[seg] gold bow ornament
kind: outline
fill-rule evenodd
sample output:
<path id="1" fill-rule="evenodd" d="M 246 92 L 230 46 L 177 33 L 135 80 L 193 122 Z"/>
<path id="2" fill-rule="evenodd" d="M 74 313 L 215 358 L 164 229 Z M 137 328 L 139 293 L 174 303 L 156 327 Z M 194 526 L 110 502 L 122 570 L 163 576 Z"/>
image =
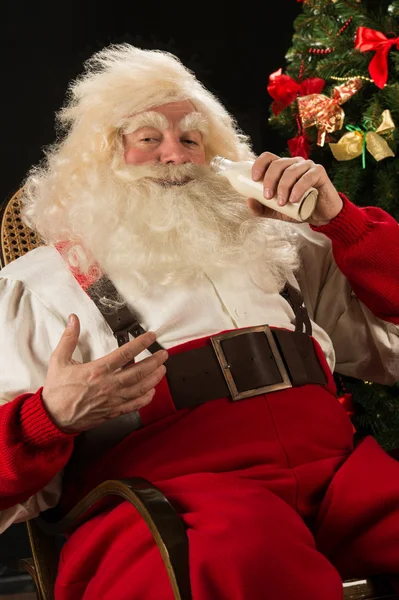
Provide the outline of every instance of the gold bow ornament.
<path id="1" fill-rule="evenodd" d="M 340 105 L 346 102 L 356 93 L 360 90 L 362 83 L 361 78 L 352 78 L 343 84 L 338 86 L 334 87 L 331 99 L 323 94 L 311 94 L 306 96 L 302 96 L 297 99 L 299 114 L 303 129 L 315 125 L 318 129 L 318 145 L 324 146 L 326 134 L 342 129 L 344 121 L 345 114 Z"/>
<path id="2" fill-rule="evenodd" d="M 339 161 L 348 161 L 363 155 L 363 168 L 365 168 L 365 155 L 367 149 L 376 161 L 380 161 L 386 158 L 396 156 L 381 134 L 389 134 L 396 128 L 390 112 L 388 109 L 383 111 L 382 116 L 382 122 L 376 130 L 369 130 L 367 125 L 361 127 L 347 125 L 348 133 L 342 136 L 338 143 L 330 143 L 329 146 L 335 158 Z"/>

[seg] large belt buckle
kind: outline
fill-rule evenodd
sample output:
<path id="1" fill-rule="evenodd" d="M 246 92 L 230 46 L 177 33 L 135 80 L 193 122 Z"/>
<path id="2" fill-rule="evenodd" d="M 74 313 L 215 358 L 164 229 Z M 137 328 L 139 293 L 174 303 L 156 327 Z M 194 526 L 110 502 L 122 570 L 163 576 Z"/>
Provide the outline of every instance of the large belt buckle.
<path id="1" fill-rule="evenodd" d="M 280 351 L 275 341 L 269 325 L 258 326 L 246 328 L 214 336 L 210 338 L 215 353 L 230 392 L 231 396 L 234 401 L 279 390 L 291 388 L 292 384 L 287 371 Z M 257 388 L 239 392 L 234 381 L 230 366 L 220 343 L 224 340 L 235 336 L 242 335 L 250 332 L 263 332 L 267 339 L 274 359 L 282 380 L 281 382 L 276 383 Z"/>

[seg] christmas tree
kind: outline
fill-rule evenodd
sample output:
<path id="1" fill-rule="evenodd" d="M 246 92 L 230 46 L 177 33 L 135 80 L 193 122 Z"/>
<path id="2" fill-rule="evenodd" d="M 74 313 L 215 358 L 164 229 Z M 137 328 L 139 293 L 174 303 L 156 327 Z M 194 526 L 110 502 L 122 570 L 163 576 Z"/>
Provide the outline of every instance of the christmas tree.
<path id="1" fill-rule="evenodd" d="M 399 136 L 399 0 L 303 0 L 303 12 L 295 19 L 293 43 L 286 56 L 287 66 L 269 76 L 268 90 L 273 99 L 270 122 L 287 140 L 287 155 L 308 157 L 325 166 L 336 188 L 345 194 L 358 206 L 379 206 L 399 221 L 399 162 L 396 158 Z M 399 385 L 385 386 L 336 375 L 336 379 L 342 398 L 352 398 L 354 406 L 353 422 L 359 437 L 372 433 L 386 450 L 399 446 Z"/>

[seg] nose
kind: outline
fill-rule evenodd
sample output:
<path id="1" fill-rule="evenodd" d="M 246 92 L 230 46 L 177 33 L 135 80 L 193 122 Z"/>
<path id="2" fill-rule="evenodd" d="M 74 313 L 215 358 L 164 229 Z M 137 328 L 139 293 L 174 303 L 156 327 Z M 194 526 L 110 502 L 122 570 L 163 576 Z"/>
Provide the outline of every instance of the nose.
<path id="1" fill-rule="evenodd" d="M 178 138 L 169 138 L 164 140 L 161 146 L 160 151 L 160 155 L 159 159 L 161 163 L 166 164 L 183 164 L 189 162 L 188 154 L 186 149 Z"/>

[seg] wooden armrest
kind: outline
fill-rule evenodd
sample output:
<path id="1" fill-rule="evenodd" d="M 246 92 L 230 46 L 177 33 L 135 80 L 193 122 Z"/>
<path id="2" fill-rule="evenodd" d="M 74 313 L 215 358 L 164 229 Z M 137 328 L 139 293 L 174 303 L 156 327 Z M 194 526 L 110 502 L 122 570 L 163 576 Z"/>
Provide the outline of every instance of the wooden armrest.
<path id="1" fill-rule="evenodd" d="M 188 540 L 184 524 L 181 518 L 160 490 L 148 481 L 142 478 L 127 478 L 127 479 L 106 480 L 90 492 L 71 509 L 67 514 L 57 521 L 51 521 L 55 513 L 53 508 L 34 519 L 34 523 L 45 533 L 50 536 L 61 534 L 70 533 L 82 522 L 85 514 L 96 502 L 110 495 L 118 496 L 130 502 L 140 514 L 149 528 L 162 555 L 176 599 L 181 600 L 191 600 L 191 588 L 189 575 Z"/>
<path id="2" fill-rule="evenodd" d="M 54 600 L 54 586 L 57 573 L 59 553 L 55 538 L 47 535 L 37 527 L 36 518 L 26 522 L 32 555 L 32 559 L 22 559 L 19 563 L 19 568 L 24 571 L 27 571 L 31 576 L 36 587 L 37 596 L 38 600 Z"/>
<path id="3" fill-rule="evenodd" d="M 53 600 L 53 595 L 49 596 L 47 595 L 43 596 L 41 582 L 40 582 L 33 558 L 27 558 L 19 560 L 19 569 L 22 571 L 26 571 L 31 577 L 33 581 L 36 588 L 36 594 L 37 600 Z"/>
<path id="4" fill-rule="evenodd" d="M 381 576 L 377 576 L 362 580 L 356 580 L 354 579 L 343 581 L 344 596 L 344 600 L 397 600 L 399 597 L 395 592 L 385 577 Z"/>

